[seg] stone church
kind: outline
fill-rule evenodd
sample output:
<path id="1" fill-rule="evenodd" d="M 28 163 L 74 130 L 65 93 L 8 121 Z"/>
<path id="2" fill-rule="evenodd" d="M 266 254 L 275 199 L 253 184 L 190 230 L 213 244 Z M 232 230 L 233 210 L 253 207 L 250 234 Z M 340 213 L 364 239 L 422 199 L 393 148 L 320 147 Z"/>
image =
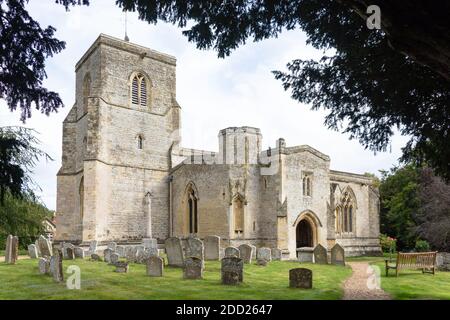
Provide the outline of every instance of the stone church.
<path id="1" fill-rule="evenodd" d="M 135 243 L 145 238 L 156 238 L 161 245 L 170 236 L 186 237 L 194 233 L 200 238 L 210 235 L 219 235 L 223 246 L 245 243 L 281 249 L 285 258 L 295 258 L 299 247 L 312 247 L 320 243 L 328 249 L 337 242 L 344 247 L 347 255 L 375 254 L 380 252 L 379 239 L 379 196 L 371 178 L 364 175 L 330 170 L 330 157 L 307 145 L 288 146 L 281 137 L 271 149 L 262 150 L 262 134 L 257 127 L 232 127 L 221 130 L 218 135 L 218 152 L 189 149 L 181 146 L 180 127 L 180 107 L 176 100 L 176 59 L 172 56 L 101 34 L 75 66 L 76 76 L 76 101 L 63 123 L 62 165 L 57 175 L 57 191 L 56 240 L 84 243 L 94 239 L 103 242 Z"/>

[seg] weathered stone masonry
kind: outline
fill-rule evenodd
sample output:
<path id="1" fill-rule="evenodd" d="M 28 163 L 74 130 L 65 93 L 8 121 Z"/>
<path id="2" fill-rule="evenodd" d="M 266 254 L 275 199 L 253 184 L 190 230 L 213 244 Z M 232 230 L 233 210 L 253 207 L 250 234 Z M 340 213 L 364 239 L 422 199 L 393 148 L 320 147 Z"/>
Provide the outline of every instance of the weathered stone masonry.
<path id="1" fill-rule="evenodd" d="M 101 34 L 76 65 L 76 101 L 63 124 L 63 146 L 62 165 L 57 177 L 57 240 L 84 242 L 91 240 L 129 242 L 152 236 L 161 242 L 169 236 L 185 237 L 194 232 L 201 238 L 211 235 L 220 235 L 223 246 L 247 243 L 281 249 L 285 257 L 295 258 L 297 246 L 313 246 L 319 243 L 329 248 L 335 243 L 341 244 L 349 255 L 379 253 L 379 220 L 378 195 L 371 178 L 361 175 L 330 170 L 330 158 L 307 145 L 288 147 L 283 139 L 279 139 L 272 150 L 261 150 L 262 136 L 259 128 L 245 127 L 222 129 L 219 134 L 219 152 L 214 152 L 182 148 L 179 134 L 180 122 L 180 108 L 176 100 L 176 61 L 174 57 Z"/>

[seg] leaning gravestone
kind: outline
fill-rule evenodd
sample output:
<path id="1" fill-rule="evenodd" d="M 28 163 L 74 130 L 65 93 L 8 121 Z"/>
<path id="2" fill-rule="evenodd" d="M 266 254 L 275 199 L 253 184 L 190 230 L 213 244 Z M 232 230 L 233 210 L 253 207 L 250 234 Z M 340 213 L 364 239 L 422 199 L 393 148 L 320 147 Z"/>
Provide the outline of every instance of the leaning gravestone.
<path id="1" fill-rule="evenodd" d="M 49 274 L 50 272 L 50 261 L 46 258 L 44 258 L 40 257 L 38 261 L 39 273 L 42 274 Z"/>
<path id="2" fill-rule="evenodd" d="M 151 256 L 147 259 L 146 264 L 147 276 L 157 277 L 161 277 L 163 276 L 164 262 L 162 258 L 157 256 Z"/>
<path id="3" fill-rule="evenodd" d="M 233 257 L 240 258 L 240 252 L 238 248 L 230 246 L 230 247 L 225 248 L 225 257 Z"/>
<path id="4" fill-rule="evenodd" d="M 85 253 L 83 249 L 84 248 L 79 247 L 75 247 L 74 250 L 75 258 L 85 259 L 84 258 Z"/>
<path id="5" fill-rule="evenodd" d="M 52 256 L 53 252 L 51 245 L 49 240 L 44 237 L 45 236 L 40 235 L 38 240 L 39 248 L 41 255 L 41 256 L 45 257 L 45 256 L 49 257 Z"/>
<path id="6" fill-rule="evenodd" d="M 194 257 L 189 257 L 184 260 L 183 274 L 183 278 L 186 279 L 202 279 L 203 273 L 203 262 L 201 259 Z"/>
<path id="7" fill-rule="evenodd" d="M 28 254 L 31 259 L 36 259 L 38 258 L 38 254 L 36 246 L 34 244 L 30 244 L 29 246 L 28 244 Z"/>
<path id="8" fill-rule="evenodd" d="M 190 237 L 189 237 L 186 242 L 185 255 L 187 257 L 195 257 L 203 261 L 204 259 L 204 245 L 202 241 L 196 238 Z"/>
<path id="9" fill-rule="evenodd" d="M 257 258 L 258 260 L 263 259 L 269 262 L 270 261 L 272 260 L 271 255 L 271 249 L 266 247 L 262 247 L 257 250 Z"/>
<path id="10" fill-rule="evenodd" d="M 75 258 L 74 248 L 70 247 L 68 247 L 65 249 L 66 255 L 66 259 L 69 260 L 74 260 Z"/>
<path id="11" fill-rule="evenodd" d="M 340 265 L 345 265 L 345 252 L 343 248 L 338 244 L 336 244 L 332 247 L 331 252 L 331 264 Z"/>
<path id="12" fill-rule="evenodd" d="M 168 261 L 168 265 L 171 266 L 183 267 L 184 265 L 184 257 L 180 238 L 175 237 L 171 237 L 165 240 L 165 247 Z"/>
<path id="13" fill-rule="evenodd" d="M 112 262 L 111 261 L 111 255 L 113 252 L 113 250 L 108 248 L 103 251 L 104 261 L 108 263 Z"/>
<path id="14" fill-rule="evenodd" d="M 119 261 L 119 255 L 116 253 L 112 253 L 110 256 L 110 260 L 109 264 L 114 265 Z"/>
<path id="15" fill-rule="evenodd" d="M 247 244 L 243 244 L 239 246 L 240 256 L 243 260 L 245 264 L 250 264 L 252 260 L 253 254 L 254 249 L 255 251 L 255 247 Z"/>
<path id="16" fill-rule="evenodd" d="M 326 264 L 328 263 L 327 256 L 327 251 L 322 245 L 318 244 L 314 249 L 313 251 L 314 259 L 314 263 L 319 264 Z"/>
<path id="17" fill-rule="evenodd" d="M 5 262 L 8 264 L 15 264 L 18 259 L 18 244 L 19 240 L 17 236 L 15 236 L 9 235 L 7 238 L 6 245 L 5 258 Z"/>
<path id="18" fill-rule="evenodd" d="M 243 268 L 244 264 L 243 259 L 235 257 L 226 257 L 221 260 L 221 274 L 222 284 L 229 285 L 235 285 L 243 282 Z"/>
<path id="19" fill-rule="evenodd" d="M 271 256 L 273 260 L 281 260 L 282 256 L 282 252 L 281 249 L 276 248 L 272 248 L 271 251 Z"/>
<path id="20" fill-rule="evenodd" d="M 294 268 L 296 269 L 291 269 L 289 272 L 289 287 L 294 288 L 298 288 L 311 289 L 312 287 L 312 272 L 310 269 L 302 268 Z"/>
<path id="21" fill-rule="evenodd" d="M 205 261 L 206 260 L 219 260 L 220 256 L 220 237 L 218 236 L 208 236 L 204 238 Z"/>
<path id="22" fill-rule="evenodd" d="M 62 282 L 64 279 L 63 269 L 62 265 L 62 261 L 63 259 L 61 250 L 57 249 L 56 248 L 54 254 L 51 258 L 50 263 L 50 269 L 52 273 L 53 278 L 55 282 Z"/>

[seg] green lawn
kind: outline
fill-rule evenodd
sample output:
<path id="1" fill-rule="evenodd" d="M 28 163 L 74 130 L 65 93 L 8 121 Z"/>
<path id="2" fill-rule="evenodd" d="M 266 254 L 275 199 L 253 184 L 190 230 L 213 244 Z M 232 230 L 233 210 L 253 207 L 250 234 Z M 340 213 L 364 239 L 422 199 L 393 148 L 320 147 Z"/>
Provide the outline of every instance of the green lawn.
<path id="1" fill-rule="evenodd" d="M 441 272 L 437 271 L 435 275 L 429 274 L 424 274 L 419 270 L 401 270 L 397 278 L 394 274 L 395 270 L 389 270 L 390 277 L 385 276 L 385 264 L 377 262 L 376 265 L 380 267 L 381 273 L 381 287 L 391 295 L 395 299 L 441 299 L 450 300 L 450 272 Z"/>
<path id="2" fill-rule="evenodd" d="M 344 280 L 351 275 L 351 269 L 347 267 L 324 265 L 302 264 L 294 262 L 276 261 L 271 262 L 266 268 L 252 264 L 244 266 L 244 283 L 238 286 L 225 286 L 220 284 L 220 262 L 206 262 L 204 280 L 182 280 L 182 269 L 165 267 L 164 277 L 156 278 L 145 276 L 145 265 L 130 264 L 130 269 L 128 274 L 113 273 L 114 267 L 102 262 L 93 262 L 86 260 L 63 261 L 64 271 L 71 264 L 79 265 L 81 272 L 81 290 L 67 290 L 65 284 L 54 283 L 51 277 L 38 274 L 37 260 L 18 260 L 17 265 L 7 265 L 0 262 L 0 299 L 340 299 L 344 293 L 341 287 Z M 313 270 L 313 289 L 292 289 L 288 287 L 288 270 L 297 267 L 306 267 Z"/>
<path id="3" fill-rule="evenodd" d="M 28 250 L 24 249 L 19 249 L 19 255 L 28 255 Z M 0 257 L 5 256 L 5 250 L 0 250 Z"/>

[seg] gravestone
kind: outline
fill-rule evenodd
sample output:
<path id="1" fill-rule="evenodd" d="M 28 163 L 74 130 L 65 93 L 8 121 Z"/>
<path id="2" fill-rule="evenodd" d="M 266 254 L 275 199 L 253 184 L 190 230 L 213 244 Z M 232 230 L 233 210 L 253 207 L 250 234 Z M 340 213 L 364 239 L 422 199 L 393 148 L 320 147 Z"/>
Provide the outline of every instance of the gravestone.
<path id="1" fill-rule="evenodd" d="M 183 267 L 184 265 L 184 257 L 180 238 L 176 237 L 171 237 L 165 240 L 165 247 L 168 261 L 168 265 L 171 266 Z"/>
<path id="2" fill-rule="evenodd" d="M 75 258 L 74 248 L 70 247 L 68 247 L 65 249 L 66 253 L 66 259 L 69 260 L 74 260 Z"/>
<path id="3" fill-rule="evenodd" d="M 221 276 L 222 284 L 229 285 L 235 285 L 243 282 L 243 268 L 244 264 L 243 259 L 235 257 L 226 257 L 221 260 Z"/>
<path id="4" fill-rule="evenodd" d="M 148 258 L 148 251 L 145 251 L 147 250 L 143 248 L 145 247 L 137 247 L 136 250 L 136 263 L 137 263 L 141 264 L 146 263 L 146 259 Z"/>
<path id="5" fill-rule="evenodd" d="M 109 244 L 108 242 L 107 248 L 113 251 L 116 251 L 117 245 L 115 242 L 110 242 Z"/>
<path id="6" fill-rule="evenodd" d="M 314 254 L 313 255 L 314 248 L 310 247 L 302 247 L 297 249 L 297 257 L 299 262 L 311 262 L 312 264 L 313 260 Z"/>
<path id="7" fill-rule="evenodd" d="M 146 248 L 145 251 L 145 255 L 146 259 L 152 256 L 159 256 L 160 249 L 154 248 Z"/>
<path id="8" fill-rule="evenodd" d="M 345 266 L 345 253 L 344 249 L 338 244 L 336 244 L 332 247 L 331 252 L 331 264 L 337 265 L 341 265 Z"/>
<path id="9" fill-rule="evenodd" d="M 49 240 L 44 237 L 45 236 L 40 235 L 38 239 L 39 250 L 41 255 L 41 256 L 45 257 L 45 256 L 49 257 L 52 256 L 53 252 L 52 247 Z"/>
<path id="10" fill-rule="evenodd" d="M 119 260 L 120 257 L 119 256 L 117 253 L 112 253 L 110 256 L 110 260 L 109 264 L 115 265 Z"/>
<path id="11" fill-rule="evenodd" d="M 108 263 L 112 262 L 111 261 L 111 255 L 113 252 L 113 250 L 108 248 L 103 251 L 103 253 L 104 261 Z"/>
<path id="12" fill-rule="evenodd" d="M 129 265 L 128 262 L 120 262 L 120 261 L 116 263 L 115 266 L 116 267 L 115 272 L 120 273 L 127 273 L 129 269 Z"/>
<path id="13" fill-rule="evenodd" d="M 271 258 L 271 249 L 266 247 L 262 247 L 257 250 L 257 258 L 258 260 L 263 259 L 269 262 L 269 261 L 273 260 Z"/>
<path id="14" fill-rule="evenodd" d="M 204 244 L 205 260 L 219 260 L 220 258 L 220 237 L 218 236 L 208 236 L 204 238 Z"/>
<path id="15" fill-rule="evenodd" d="M 239 249 L 235 247 L 230 246 L 225 248 L 225 257 L 233 257 L 240 258 L 240 253 Z"/>
<path id="16" fill-rule="evenodd" d="M 91 240 L 90 243 L 89 248 L 89 252 L 91 255 L 96 253 L 98 241 L 96 240 Z"/>
<path id="17" fill-rule="evenodd" d="M 7 238 L 6 245 L 5 258 L 5 262 L 8 264 L 15 264 L 18 259 L 18 244 L 19 240 L 17 236 L 15 236 L 9 235 Z"/>
<path id="18" fill-rule="evenodd" d="M 203 260 L 200 259 L 196 257 L 189 257 L 185 259 L 183 269 L 183 278 L 186 279 L 202 279 L 203 273 Z"/>
<path id="19" fill-rule="evenodd" d="M 312 287 L 312 272 L 310 269 L 302 268 L 294 268 L 296 269 L 291 269 L 289 272 L 289 287 L 294 288 L 298 288 L 311 289 Z"/>
<path id="20" fill-rule="evenodd" d="M 50 274 L 50 261 L 46 258 L 41 257 L 38 261 L 39 273 L 42 274 Z"/>
<path id="21" fill-rule="evenodd" d="M 243 244 L 239 246 L 240 256 L 241 260 L 242 258 L 245 264 L 250 264 L 252 260 L 253 256 L 253 253 L 255 249 L 255 247 L 251 245 L 245 244 Z"/>
<path id="22" fill-rule="evenodd" d="M 116 248 L 115 252 L 121 257 L 125 257 L 125 247 L 123 246 L 117 245 Z"/>
<path id="23" fill-rule="evenodd" d="M 102 261 L 101 257 L 97 254 L 91 254 L 91 259 L 89 260 L 94 261 Z"/>
<path id="24" fill-rule="evenodd" d="M 67 259 L 69 260 L 73 259 L 70 257 L 68 257 L 68 249 L 71 249 L 73 253 L 74 251 L 75 246 L 73 244 L 69 243 L 63 243 L 62 245 L 62 249 L 63 259 Z"/>
<path id="25" fill-rule="evenodd" d="M 84 258 L 85 253 L 83 249 L 84 248 L 79 247 L 75 247 L 74 250 L 75 258 L 85 259 Z"/>
<path id="26" fill-rule="evenodd" d="M 55 282 L 61 282 L 64 280 L 64 276 L 62 262 L 63 258 L 61 249 L 55 249 L 54 254 L 51 258 L 50 263 L 50 268 L 53 278 Z"/>
<path id="27" fill-rule="evenodd" d="M 276 248 L 272 248 L 271 250 L 271 254 L 272 260 L 281 260 L 282 256 L 282 252 L 281 249 Z"/>
<path id="28" fill-rule="evenodd" d="M 313 253 L 314 259 L 314 263 L 319 264 L 326 264 L 328 263 L 327 256 L 327 250 L 321 245 L 319 244 L 314 248 Z"/>
<path id="29" fill-rule="evenodd" d="M 146 266 L 147 274 L 148 276 L 157 277 L 161 277 L 163 276 L 164 262 L 162 258 L 157 256 L 151 256 L 147 259 Z"/>
<path id="30" fill-rule="evenodd" d="M 125 258 L 126 258 L 128 262 L 132 263 L 136 262 L 137 258 L 137 248 L 134 246 L 126 246 L 124 251 Z"/>
<path id="31" fill-rule="evenodd" d="M 203 261 L 204 259 L 204 245 L 202 241 L 196 238 L 190 237 L 186 240 L 185 257 L 195 257 Z"/>
<path id="32" fill-rule="evenodd" d="M 35 244 L 36 249 L 37 251 L 38 257 L 41 257 L 41 251 L 40 253 L 39 243 L 38 239 L 37 239 L 34 244 Z"/>
<path id="33" fill-rule="evenodd" d="M 32 259 L 36 259 L 38 258 L 38 254 L 36 246 L 34 244 L 30 244 L 29 246 L 28 244 L 28 253 L 30 258 Z"/>
<path id="34" fill-rule="evenodd" d="M 267 266 L 268 260 L 262 258 L 258 258 L 256 264 L 260 266 Z"/>

